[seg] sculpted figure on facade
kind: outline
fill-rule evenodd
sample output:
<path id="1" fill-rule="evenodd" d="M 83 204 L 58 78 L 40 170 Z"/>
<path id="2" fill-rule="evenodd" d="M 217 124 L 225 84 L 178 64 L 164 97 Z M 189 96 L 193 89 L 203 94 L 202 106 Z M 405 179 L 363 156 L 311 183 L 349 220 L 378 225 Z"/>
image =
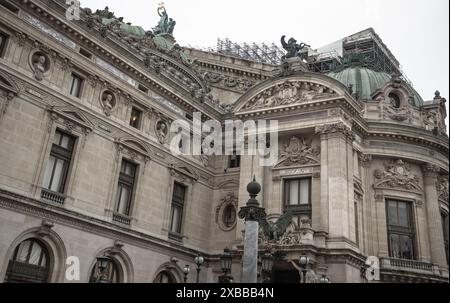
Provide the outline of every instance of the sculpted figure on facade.
<path id="1" fill-rule="evenodd" d="M 287 52 L 287 54 L 282 58 L 285 59 L 294 58 L 299 56 L 300 55 L 300 51 L 306 47 L 310 47 L 311 46 L 304 43 L 302 43 L 298 44 L 296 39 L 292 38 L 289 39 L 287 43 L 285 40 L 286 36 L 284 34 L 281 39 L 281 43 L 283 47 Z"/>
<path id="2" fill-rule="evenodd" d="M 439 200 L 446 201 L 448 204 L 449 196 L 449 183 L 448 176 L 443 175 L 439 175 L 438 178 L 436 186 Z"/>
<path id="3" fill-rule="evenodd" d="M 310 143 L 309 145 L 304 138 L 293 136 L 289 141 L 289 143 L 284 144 L 283 149 L 280 154 L 280 160 L 277 166 L 282 166 L 303 165 L 313 163 L 318 163 L 319 161 L 318 157 L 320 153 L 320 147 L 312 147 Z"/>
<path id="4" fill-rule="evenodd" d="M 105 91 L 101 96 L 101 104 L 103 109 L 106 116 L 110 116 L 112 112 L 116 106 L 117 103 L 114 94 L 110 91 Z"/>
<path id="5" fill-rule="evenodd" d="M 262 231 L 262 235 L 266 241 L 263 242 L 278 242 L 285 233 L 287 229 L 291 223 L 293 218 L 292 213 L 288 211 L 279 217 L 276 222 L 272 222 L 267 219 L 260 220 L 261 229 Z"/>
<path id="6" fill-rule="evenodd" d="M 375 187 L 403 188 L 409 190 L 423 191 L 420 185 L 420 181 L 418 176 L 412 173 L 410 164 L 406 163 L 399 159 L 385 164 L 385 170 L 376 170 L 374 175 L 376 179 Z"/>
<path id="7" fill-rule="evenodd" d="M 49 60 L 46 55 L 40 52 L 37 52 L 33 54 L 31 58 L 32 62 L 32 66 L 34 73 L 35 79 L 39 81 L 43 80 L 50 67 L 50 63 Z"/>
<path id="8" fill-rule="evenodd" d="M 257 95 L 245 105 L 245 109 L 255 109 L 268 108 L 278 106 L 299 104 L 301 103 L 319 99 L 331 98 L 336 95 L 334 91 L 318 84 L 296 81 L 286 81 L 283 83 L 270 88 L 269 88 Z"/>
<path id="9" fill-rule="evenodd" d="M 161 144 L 164 144 L 166 141 L 168 133 L 169 128 L 166 121 L 158 121 L 156 124 L 156 134 L 158 139 Z"/>

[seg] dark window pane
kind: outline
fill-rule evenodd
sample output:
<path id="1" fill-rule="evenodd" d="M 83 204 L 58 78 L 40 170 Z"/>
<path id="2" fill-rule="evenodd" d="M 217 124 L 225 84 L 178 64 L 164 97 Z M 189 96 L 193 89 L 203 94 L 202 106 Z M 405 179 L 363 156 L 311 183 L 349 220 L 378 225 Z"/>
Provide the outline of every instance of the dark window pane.
<path id="1" fill-rule="evenodd" d="M 241 158 L 240 155 L 238 155 L 234 153 L 234 154 L 230 156 L 229 167 L 232 168 L 239 168 L 240 166 L 240 162 Z"/>
<path id="2" fill-rule="evenodd" d="M 57 130 L 54 138 L 51 153 L 45 170 L 43 183 L 43 187 L 54 192 L 64 193 L 67 176 L 71 161 L 75 138 L 62 132 Z"/>
<path id="3" fill-rule="evenodd" d="M 74 74 L 72 74 L 70 88 L 70 95 L 79 98 L 81 95 L 82 84 L 83 82 L 82 78 Z"/>
<path id="4" fill-rule="evenodd" d="M 181 234 L 182 224 L 184 202 L 185 202 L 186 187 L 178 183 L 174 183 L 174 186 L 172 200 L 172 204 L 170 230 L 171 232 Z"/>
<path id="5" fill-rule="evenodd" d="M 130 126 L 135 127 L 133 128 L 139 129 L 140 127 L 142 112 L 136 108 L 133 107 L 132 110 L 130 121 Z"/>
<path id="6" fill-rule="evenodd" d="M 137 165 L 126 160 L 122 160 L 120 173 L 118 183 L 117 196 L 116 201 L 117 199 L 115 210 L 117 213 L 122 214 L 128 216 L 130 215 L 133 192 L 135 185 L 135 176 L 137 168 Z"/>
<path id="7" fill-rule="evenodd" d="M 415 259 L 415 254 L 414 249 L 415 233 L 414 226 L 411 219 L 412 214 L 411 203 L 400 201 L 392 201 L 387 201 L 388 236 L 389 240 L 390 255 L 392 258 L 409 259 Z"/>
<path id="8" fill-rule="evenodd" d="M 5 34 L 1 33 L 0 34 L 0 57 L 3 57 L 4 53 L 5 52 L 8 38 Z"/>

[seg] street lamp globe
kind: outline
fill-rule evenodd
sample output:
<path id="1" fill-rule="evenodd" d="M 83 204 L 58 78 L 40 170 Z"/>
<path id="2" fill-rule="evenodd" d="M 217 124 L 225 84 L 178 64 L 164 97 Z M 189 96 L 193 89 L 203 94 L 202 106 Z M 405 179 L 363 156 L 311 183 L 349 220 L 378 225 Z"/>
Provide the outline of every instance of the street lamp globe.
<path id="1" fill-rule="evenodd" d="M 220 257 L 220 263 L 222 271 L 226 273 L 230 272 L 232 265 L 232 256 L 230 251 L 227 247 L 226 249 L 225 247 L 224 252 Z"/>
<path id="2" fill-rule="evenodd" d="M 204 257 L 199 254 L 195 257 L 194 261 L 199 268 L 204 262 Z"/>
<path id="3" fill-rule="evenodd" d="M 183 272 L 186 276 L 187 275 L 190 273 L 190 269 L 189 265 L 185 265 L 185 267 L 183 268 Z"/>
<path id="4" fill-rule="evenodd" d="M 309 257 L 305 256 L 300 256 L 299 260 L 300 266 L 303 268 L 307 268 L 305 267 L 309 264 L 310 260 Z"/>

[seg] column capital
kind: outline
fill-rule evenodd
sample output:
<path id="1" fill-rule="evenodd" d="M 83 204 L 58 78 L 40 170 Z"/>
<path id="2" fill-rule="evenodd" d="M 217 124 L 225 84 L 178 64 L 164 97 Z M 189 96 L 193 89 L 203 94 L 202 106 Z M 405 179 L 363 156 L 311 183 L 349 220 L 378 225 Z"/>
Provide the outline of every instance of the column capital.
<path id="1" fill-rule="evenodd" d="M 425 178 L 426 177 L 438 178 L 437 177 L 440 171 L 440 167 L 436 165 L 428 163 L 422 166 L 422 170 L 424 174 Z"/>
<path id="2" fill-rule="evenodd" d="M 369 167 L 372 160 L 372 156 L 371 154 L 367 154 L 359 153 L 358 156 L 362 166 L 365 167 Z"/>
<path id="3" fill-rule="evenodd" d="M 348 140 L 354 141 L 355 139 L 355 135 L 351 128 L 342 122 L 338 122 L 338 123 L 327 124 L 320 126 L 316 127 L 315 132 L 317 134 L 323 135 L 340 134 L 344 135 Z"/>

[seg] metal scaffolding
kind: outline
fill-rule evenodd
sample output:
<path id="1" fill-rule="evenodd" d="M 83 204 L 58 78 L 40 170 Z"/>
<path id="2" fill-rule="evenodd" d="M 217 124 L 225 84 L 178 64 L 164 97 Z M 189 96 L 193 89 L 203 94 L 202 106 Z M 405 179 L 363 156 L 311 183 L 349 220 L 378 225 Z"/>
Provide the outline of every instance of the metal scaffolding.
<path id="1" fill-rule="evenodd" d="M 250 44 L 244 43 L 240 44 L 233 42 L 227 38 L 228 39 L 218 39 L 217 43 L 217 47 L 214 51 L 221 54 L 235 57 L 247 60 L 268 64 L 279 65 L 283 56 L 285 55 L 284 51 L 279 47 L 273 43 L 269 45 L 263 43 L 259 44 L 254 43 Z"/>

